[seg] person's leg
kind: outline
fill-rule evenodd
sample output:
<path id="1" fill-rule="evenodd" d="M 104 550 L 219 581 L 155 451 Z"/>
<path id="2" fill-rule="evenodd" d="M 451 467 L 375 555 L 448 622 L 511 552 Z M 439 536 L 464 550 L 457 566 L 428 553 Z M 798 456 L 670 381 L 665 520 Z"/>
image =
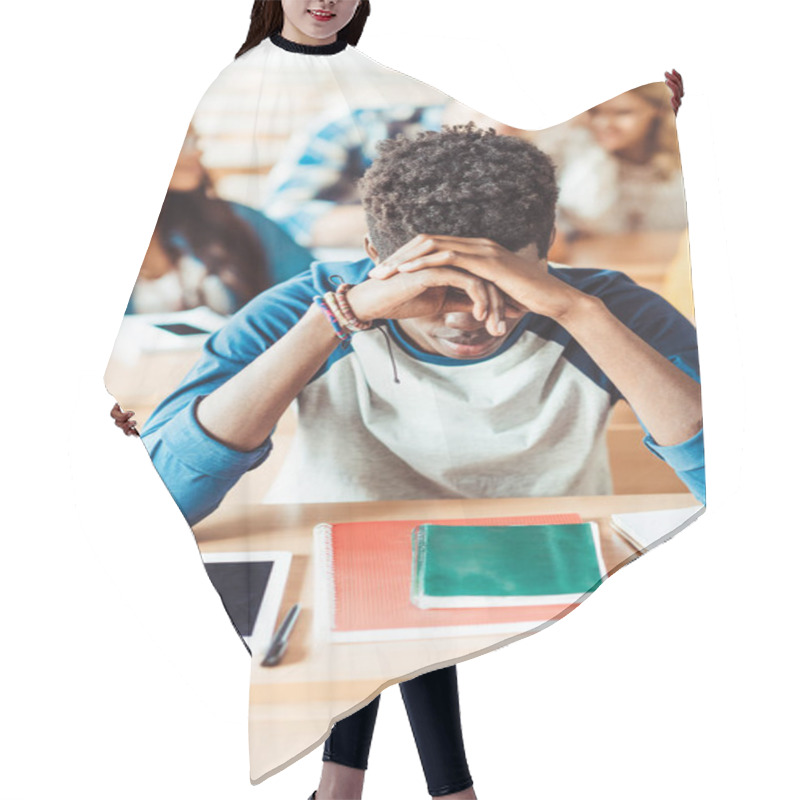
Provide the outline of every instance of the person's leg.
<path id="1" fill-rule="evenodd" d="M 315 800 L 360 800 L 376 718 L 380 699 L 380 695 L 365 707 L 335 724 L 324 746 L 322 775 Z"/>
<path id="2" fill-rule="evenodd" d="M 466 758 L 461 727 L 456 668 L 452 666 L 430 672 L 399 684 L 425 776 L 431 797 L 471 798 L 476 796 L 471 788 L 473 784 Z"/>

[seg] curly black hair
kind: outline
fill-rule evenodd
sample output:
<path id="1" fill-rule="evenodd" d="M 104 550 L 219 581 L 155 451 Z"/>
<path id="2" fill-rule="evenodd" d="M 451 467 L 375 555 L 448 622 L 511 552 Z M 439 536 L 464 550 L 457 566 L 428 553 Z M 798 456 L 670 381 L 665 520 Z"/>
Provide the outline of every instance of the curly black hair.
<path id="1" fill-rule="evenodd" d="M 401 134 L 376 144 L 379 155 L 358 183 L 371 240 L 382 260 L 419 233 L 491 239 L 511 251 L 518 251 L 534 241 L 542 258 L 547 253 L 554 224 L 558 190 L 553 163 L 547 155 L 528 141 L 515 137 L 497 134 L 495 128 L 483 129 L 471 121 L 464 125 L 443 126 L 441 132 L 422 131 L 412 139 Z"/>

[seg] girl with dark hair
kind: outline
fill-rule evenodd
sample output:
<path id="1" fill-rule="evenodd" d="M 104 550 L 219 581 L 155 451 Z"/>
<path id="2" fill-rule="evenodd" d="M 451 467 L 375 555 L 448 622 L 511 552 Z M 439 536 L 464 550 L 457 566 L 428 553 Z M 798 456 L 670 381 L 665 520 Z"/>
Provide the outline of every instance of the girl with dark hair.
<path id="1" fill-rule="evenodd" d="M 320 47 L 343 41 L 352 46 L 357 45 L 370 12 L 370 0 L 318 0 L 314 2 L 299 0 L 255 0 L 251 13 L 251 24 L 245 41 L 236 55 L 236 59 L 256 46 L 266 38 L 276 36 L 281 37 L 283 46 L 292 49 L 292 45 Z"/>
<path id="2" fill-rule="evenodd" d="M 196 132 L 191 125 L 182 148 L 153 234 L 125 313 L 148 313 L 184 310 L 204 305 L 221 314 L 230 315 L 264 290 L 307 269 L 313 259 L 311 252 L 297 243 L 276 224 L 259 211 L 241 203 L 225 200 L 217 196 L 211 179 L 203 164 Z"/>

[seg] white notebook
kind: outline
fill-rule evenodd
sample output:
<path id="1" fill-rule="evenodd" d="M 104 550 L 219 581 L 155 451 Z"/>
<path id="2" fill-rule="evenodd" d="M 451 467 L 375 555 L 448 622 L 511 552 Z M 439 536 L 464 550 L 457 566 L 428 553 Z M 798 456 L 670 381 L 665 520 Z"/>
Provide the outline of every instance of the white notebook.
<path id="1" fill-rule="evenodd" d="M 620 514 L 611 514 L 611 526 L 636 548 L 642 551 L 650 549 L 665 541 L 678 532 L 686 527 L 703 513 L 706 507 L 701 505 L 684 508 Z"/>

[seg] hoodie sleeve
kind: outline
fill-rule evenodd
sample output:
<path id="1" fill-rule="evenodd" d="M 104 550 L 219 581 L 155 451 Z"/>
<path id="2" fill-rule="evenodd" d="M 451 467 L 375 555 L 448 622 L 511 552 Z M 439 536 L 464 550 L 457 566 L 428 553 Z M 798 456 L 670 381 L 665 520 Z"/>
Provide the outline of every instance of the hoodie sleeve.
<path id="1" fill-rule="evenodd" d="M 696 382 L 700 384 L 699 360 L 696 333 L 693 325 L 668 302 L 655 293 L 634 285 L 642 295 L 637 304 L 637 311 L 626 323 L 635 332 Z M 687 487 L 699 502 L 706 504 L 704 444 L 703 427 L 693 436 L 683 442 L 669 446 L 658 445 L 649 431 L 639 420 L 645 434 L 643 442 L 652 453 L 671 467 L 677 476 Z"/>
<path id="2" fill-rule="evenodd" d="M 602 297 L 608 308 L 635 333 L 699 384 L 700 371 L 696 330 L 690 321 L 660 295 L 639 285 L 622 273 L 608 270 L 594 274 L 585 290 Z M 669 465 L 677 476 L 700 502 L 706 503 L 705 478 L 704 441 L 702 427 L 695 435 L 683 442 L 669 446 L 658 445 L 639 418 L 644 434 L 643 444 L 657 457 Z M 609 383 L 613 403 L 624 398 L 616 387 Z"/>
<path id="3" fill-rule="evenodd" d="M 158 405 L 142 429 L 141 438 L 161 478 L 190 525 L 212 512 L 242 475 L 263 463 L 273 449 L 270 436 L 255 450 L 239 451 L 214 438 L 198 422 L 196 410 L 200 400 L 225 383 L 282 337 L 303 315 L 313 300 L 314 290 L 312 273 L 308 270 L 295 278 L 260 294 L 233 316 L 228 323 L 205 341 L 201 357 L 175 390 Z"/>

